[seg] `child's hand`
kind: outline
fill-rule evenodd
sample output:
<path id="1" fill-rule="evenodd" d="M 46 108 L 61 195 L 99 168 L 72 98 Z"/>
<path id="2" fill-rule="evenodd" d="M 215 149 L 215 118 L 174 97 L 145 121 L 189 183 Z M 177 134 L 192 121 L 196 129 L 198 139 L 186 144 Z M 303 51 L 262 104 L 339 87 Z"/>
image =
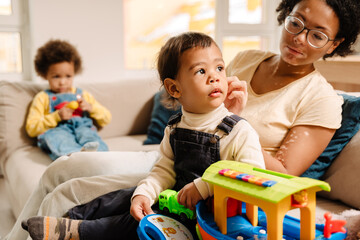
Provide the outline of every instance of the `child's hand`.
<path id="1" fill-rule="evenodd" d="M 232 76 L 227 78 L 228 84 L 228 91 L 227 96 L 224 102 L 225 106 L 229 111 L 234 113 L 235 114 L 240 115 L 242 111 L 245 107 L 247 102 L 248 96 L 247 89 L 247 85 L 246 81 L 240 81 L 236 76 Z"/>
<path id="2" fill-rule="evenodd" d="M 58 112 L 61 119 L 62 120 L 67 120 L 71 119 L 74 111 L 73 109 L 66 107 L 64 107 L 60 109 L 59 108 Z"/>
<path id="3" fill-rule="evenodd" d="M 92 105 L 86 101 L 79 95 L 77 96 L 77 100 L 79 104 L 79 108 L 83 110 L 81 111 L 86 111 L 90 113 L 92 110 Z"/>
<path id="4" fill-rule="evenodd" d="M 135 219 L 135 220 L 139 221 L 144 217 L 147 215 L 152 214 L 154 213 L 150 205 L 150 200 L 146 197 L 142 195 L 136 195 L 132 200 L 131 206 L 130 209 L 130 213 Z"/>
<path id="5" fill-rule="evenodd" d="M 198 202 L 198 201 L 202 200 L 202 197 L 193 182 L 191 182 L 183 187 L 179 192 L 178 195 L 178 203 L 192 210 L 195 210 L 195 207 Z"/>

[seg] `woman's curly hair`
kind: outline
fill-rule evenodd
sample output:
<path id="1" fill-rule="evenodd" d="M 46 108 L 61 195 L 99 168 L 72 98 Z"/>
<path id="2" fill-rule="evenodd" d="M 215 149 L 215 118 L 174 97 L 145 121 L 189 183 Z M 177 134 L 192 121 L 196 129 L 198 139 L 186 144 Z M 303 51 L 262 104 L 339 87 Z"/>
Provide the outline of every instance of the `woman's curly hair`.
<path id="1" fill-rule="evenodd" d="M 335 55 L 345 56 L 353 52 L 352 46 L 356 41 L 360 31 L 360 4 L 359 0 L 324 0 L 327 4 L 335 13 L 339 19 L 339 30 L 335 38 L 335 39 L 339 39 L 344 38 L 344 41 L 330 54 L 326 54 L 323 58 L 331 57 Z M 295 6 L 297 4 L 303 0 L 282 0 L 276 10 L 279 14 L 277 19 L 280 26 L 285 20 L 285 19 L 291 12 Z"/>
<path id="2" fill-rule="evenodd" d="M 57 63 L 65 62 L 74 63 L 74 68 L 75 74 L 82 72 L 82 60 L 76 48 L 67 41 L 57 40 L 50 40 L 37 50 L 37 53 L 34 60 L 35 69 L 38 75 L 45 79 L 50 66 Z"/>

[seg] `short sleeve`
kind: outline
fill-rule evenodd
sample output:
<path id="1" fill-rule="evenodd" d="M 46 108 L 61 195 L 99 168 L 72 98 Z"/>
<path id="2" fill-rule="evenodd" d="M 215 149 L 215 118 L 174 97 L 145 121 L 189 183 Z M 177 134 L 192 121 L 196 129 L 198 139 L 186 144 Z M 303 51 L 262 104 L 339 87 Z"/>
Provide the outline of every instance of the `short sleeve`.
<path id="1" fill-rule="evenodd" d="M 292 126 L 303 125 L 310 125 L 319 126 L 331 129 L 338 129 L 341 125 L 341 118 L 342 106 L 343 100 L 341 96 L 337 95 L 335 91 L 330 87 L 332 86 L 325 86 L 321 88 L 316 88 L 316 91 L 309 91 L 299 104 L 297 116 Z"/>

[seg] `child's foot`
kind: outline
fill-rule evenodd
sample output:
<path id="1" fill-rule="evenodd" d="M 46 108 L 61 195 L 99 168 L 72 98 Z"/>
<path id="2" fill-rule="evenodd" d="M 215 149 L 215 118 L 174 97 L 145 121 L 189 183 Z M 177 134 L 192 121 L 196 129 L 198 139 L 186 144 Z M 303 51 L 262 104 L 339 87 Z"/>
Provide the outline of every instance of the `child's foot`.
<path id="1" fill-rule="evenodd" d="M 99 143 L 97 142 L 89 142 L 85 144 L 84 145 L 81 150 L 82 151 L 88 152 L 97 151 L 98 147 L 99 147 Z"/>
<path id="2" fill-rule="evenodd" d="M 46 239 L 51 240 L 79 240 L 79 231 L 78 233 L 79 226 L 82 221 L 80 220 L 73 220 L 65 218 L 43 217 L 32 217 L 27 220 L 22 222 L 22 227 L 29 232 L 30 235 L 33 240 L 42 240 Z"/>

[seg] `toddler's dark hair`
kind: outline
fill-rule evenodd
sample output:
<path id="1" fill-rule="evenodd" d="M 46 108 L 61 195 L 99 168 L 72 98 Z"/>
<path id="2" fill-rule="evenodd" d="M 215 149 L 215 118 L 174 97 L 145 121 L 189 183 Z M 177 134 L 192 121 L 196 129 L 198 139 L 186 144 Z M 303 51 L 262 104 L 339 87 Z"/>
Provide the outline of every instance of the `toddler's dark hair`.
<path id="1" fill-rule="evenodd" d="M 324 0 L 330 8 L 332 8 L 335 13 L 339 19 L 339 30 L 335 38 L 335 39 L 339 39 L 344 38 L 344 41 L 330 54 L 324 55 L 323 59 L 334 56 L 335 54 L 341 56 L 345 56 L 353 52 L 352 46 L 356 41 L 360 31 L 360 4 L 359 0 Z M 276 10 L 279 14 L 277 19 L 280 26 L 284 22 L 286 17 L 290 14 L 296 4 L 303 0 L 282 0 Z"/>
<path id="2" fill-rule="evenodd" d="M 50 40 L 37 50 L 37 53 L 34 60 L 35 69 L 38 75 L 45 79 L 50 66 L 57 63 L 65 62 L 74 63 L 74 70 L 76 75 L 82 71 L 82 60 L 76 48 L 67 41 L 57 40 Z"/>
<path id="3" fill-rule="evenodd" d="M 209 47 L 213 44 L 217 46 L 214 40 L 209 36 L 203 33 L 197 32 L 187 32 L 170 38 L 161 49 L 158 56 L 157 67 L 158 72 L 161 83 L 164 84 L 164 80 L 167 78 L 175 79 L 178 73 L 181 64 L 180 59 L 181 56 L 186 50 L 198 47 L 204 48 Z M 175 109 L 179 106 L 177 100 L 164 91 L 164 95 L 162 97 L 162 102 L 165 107 Z"/>

